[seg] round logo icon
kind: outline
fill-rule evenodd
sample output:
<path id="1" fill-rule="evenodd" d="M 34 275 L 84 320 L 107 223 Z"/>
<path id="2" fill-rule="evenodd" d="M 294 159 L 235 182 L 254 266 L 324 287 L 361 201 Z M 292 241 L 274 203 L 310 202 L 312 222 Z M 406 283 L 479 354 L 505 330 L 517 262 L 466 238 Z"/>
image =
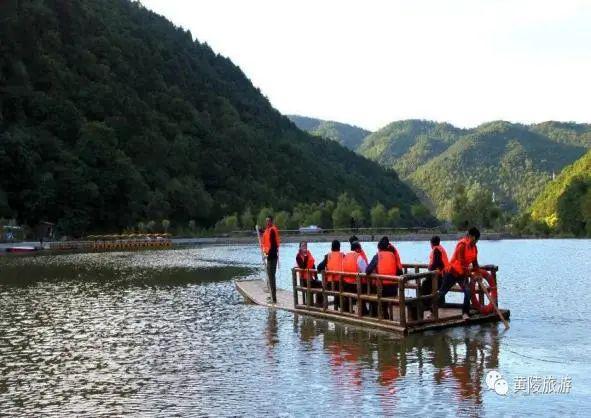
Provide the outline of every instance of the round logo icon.
<path id="1" fill-rule="evenodd" d="M 498 371 L 492 370 L 487 373 L 486 379 L 486 383 L 489 390 L 494 390 L 495 388 L 495 384 L 498 380 L 503 378 L 502 377 L 501 375 Z"/>
<path id="2" fill-rule="evenodd" d="M 495 382 L 494 389 L 497 394 L 503 396 L 507 395 L 508 391 L 509 390 L 507 381 L 502 378 L 500 378 Z"/>

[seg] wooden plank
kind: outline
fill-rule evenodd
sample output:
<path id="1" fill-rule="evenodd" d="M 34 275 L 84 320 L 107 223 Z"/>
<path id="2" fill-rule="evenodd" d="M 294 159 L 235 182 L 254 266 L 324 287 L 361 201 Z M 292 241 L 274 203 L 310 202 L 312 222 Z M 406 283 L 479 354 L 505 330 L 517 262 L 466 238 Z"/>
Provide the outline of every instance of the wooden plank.
<path id="1" fill-rule="evenodd" d="M 242 281 L 236 281 L 235 285 L 240 294 L 246 299 L 262 306 L 289 311 L 300 314 L 308 315 L 338 322 L 343 322 L 362 327 L 380 329 L 387 331 L 405 334 L 405 329 L 393 323 L 383 321 L 379 323 L 363 319 L 359 319 L 353 314 L 346 314 L 342 315 L 338 313 L 325 312 L 318 310 L 297 309 L 293 304 L 292 292 L 281 289 L 277 289 L 277 304 L 273 305 L 267 302 L 266 298 L 268 294 L 264 291 L 264 281 L 258 280 L 246 280 Z M 297 305 L 300 307 L 306 305 Z"/>
<path id="2" fill-rule="evenodd" d="M 311 307 L 305 310 L 305 305 L 295 305 L 293 292 L 277 288 L 277 305 L 267 302 L 268 293 L 264 291 L 265 282 L 260 280 L 235 281 L 235 286 L 241 295 L 248 301 L 263 306 L 316 317 L 337 322 L 341 322 L 365 328 L 371 328 L 404 334 L 419 332 L 426 330 L 443 328 L 489 322 L 499 322 L 497 313 L 486 315 L 476 314 L 466 321 L 461 318 L 461 311 L 459 307 L 439 308 L 439 323 L 420 321 L 415 324 L 401 325 L 406 323 L 404 308 L 400 310 L 393 310 L 393 321 L 377 318 L 364 317 L 360 318 L 355 314 L 333 312 L 326 310 L 326 305 L 322 308 Z M 510 310 L 501 310 L 506 318 L 510 317 Z M 400 307 L 405 307 L 403 302 Z"/>

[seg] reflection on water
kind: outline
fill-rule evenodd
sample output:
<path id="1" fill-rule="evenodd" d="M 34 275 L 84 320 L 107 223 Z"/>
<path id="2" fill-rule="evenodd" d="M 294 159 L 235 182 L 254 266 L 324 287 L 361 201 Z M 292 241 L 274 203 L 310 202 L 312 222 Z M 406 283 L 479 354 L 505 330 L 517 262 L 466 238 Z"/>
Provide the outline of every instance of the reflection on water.
<path id="1" fill-rule="evenodd" d="M 591 342 L 587 320 L 591 314 L 591 305 L 585 302 L 588 272 L 591 268 L 591 248 L 585 240 L 484 242 L 479 247 L 483 262 L 497 261 L 501 266 L 501 303 L 512 310 L 511 330 L 504 332 L 495 324 L 452 329 L 401 338 L 396 336 L 245 304 L 235 290 L 231 280 L 260 275 L 258 247 L 244 246 L 135 253 L 119 253 L 23 258 L 0 258 L 0 415 L 21 416 L 60 415 L 108 416 L 117 415 L 332 415 L 519 416 L 559 416 L 573 414 L 591 417 Z M 570 395 L 500 396 L 485 387 L 485 374 L 492 369 L 501 373 L 511 383 L 518 376 L 571 376 L 574 382 Z M 279 286 L 289 288 L 289 273 L 297 245 L 282 246 Z M 400 243 L 399 248 L 406 261 L 423 261 L 425 243 Z M 315 255 L 324 253 L 329 244 L 310 244 Z"/>
<path id="2" fill-rule="evenodd" d="M 496 370 L 499 366 L 499 349 L 498 328 L 494 325 L 486 325 L 473 329 L 432 333 L 419 336 L 414 335 L 404 338 L 396 338 L 381 332 L 372 333 L 358 328 L 335 325 L 326 321 L 294 315 L 294 329 L 298 334 L 304 347 L 310 349 L 317 340 L 329 356 L 330 374 L 335 386 L 356 389 L 356 393 L 363 393 L 364 382 L 369 378 L 375 381 L 379 387 L 376 394 L 380 401 L 383 413 L 389 415 L 395 412 L 400 391 L 408 385 L 408 381 L 418 377 L 422 385 L 441 386 L 446 395 L 439 401 L 444 404 L 448 401 L 447 409 L 455 404 L 459 411 L 475 415 L 480 414 L 483 401 L 483 389 L 484 376 L 488 370 Z M 406 379 L 408 372 L 411 378 Z"/>

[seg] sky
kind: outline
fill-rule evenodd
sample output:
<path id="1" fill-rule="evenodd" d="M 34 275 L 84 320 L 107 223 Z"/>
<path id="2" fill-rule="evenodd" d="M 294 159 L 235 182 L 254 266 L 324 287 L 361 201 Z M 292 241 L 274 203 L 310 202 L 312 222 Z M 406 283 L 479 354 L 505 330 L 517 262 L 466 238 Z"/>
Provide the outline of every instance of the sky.
<path id="1" fill-rule="evenodd" d="M 448 122 L 461 127 L 473 127 L 487 121 L 503 119 L 514 122 L 533 123 L 551 120 L 591 123 L 591 0 L 364 0 L 142 0 L 143 5 L 190 31 L 195 38 L 210 45 L 217 53 L 229 57 L 251 80 L 280 112 L 340 121 L 375 130 L 393 121 L 414 118 Z"/>

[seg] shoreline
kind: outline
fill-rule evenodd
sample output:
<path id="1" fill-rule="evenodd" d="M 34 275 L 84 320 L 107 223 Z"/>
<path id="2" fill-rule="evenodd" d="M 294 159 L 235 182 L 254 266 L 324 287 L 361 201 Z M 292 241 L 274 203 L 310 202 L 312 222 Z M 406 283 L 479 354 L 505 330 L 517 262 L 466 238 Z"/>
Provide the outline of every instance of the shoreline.
<path id="1" fill-rule="evenodd" d="M 256 236 L 229 236 L 225 237 L 180 238 L 172 238 L 173 247 L 184 247 L 214 245 L 235 245 L 256 244 L 257 240 Z M 337 239 L 343 242 L 348 242 L 349 237 L 354 233 L 349 234 L 287 234 L 281 236 L 281 243 L 298 243 L 304 240 L 308 242 L 330 242 Z M 355 233 L 361 242 L 376 242 L 381 236 L 386 235 L 394 242 L 429 241 L 434 234 L 430 233 L 388 234 L 375 234 Z M 518 236 L 505 233 L 482 233 L 480 240 L 489 240 L 493 241 L 504 240 L 551 239 L 578 239 L 573 237 L 548 237 L 526 236 Z M 462 232 L 454 233 L 438 234 L 442 241 L 455 241 L 466 234 Z"/>
<path id="2" fill-rule="evenodd" d="M 219 236 L 217 237 L 175 238 L 171 238 L 172 248 L 184 248 L 210 246 L 225 245 L 242 245 L 257 244 L 257 240 L 256 236 Z M 354 234 L 285 234 L 281 236 L 282 243 L 298 243 L 304 240 L 308 242 L 330 242 L 336 239 L 342 242 L 348 242 L 349 237 Z M 583 239 L 585 238 L 567 237 L 550 237 L 528 236 L 519 236 L 506 233 L 482 233 L 481 237 L 481 241 L 544 239 Z M 406 234 L 385 234 L 394 242 L 429 241 L 434 233 L 408 233 Z M 40 247 L 39 241 L 24 241 L 22 242 L 0 243 L 0 253 L 5 253 L 5 250 L 10 247 Z M 355 233 L 361 242 L 376 242 L 383 234 L 377 234 Z M 452 233 L 438 234 L 442 241 L 455 241 L 465 234 L 460 232 L 458 233 Z M 43 242 L 43 250 L 49 251 L 49 246 L 52 241 Z"/>

